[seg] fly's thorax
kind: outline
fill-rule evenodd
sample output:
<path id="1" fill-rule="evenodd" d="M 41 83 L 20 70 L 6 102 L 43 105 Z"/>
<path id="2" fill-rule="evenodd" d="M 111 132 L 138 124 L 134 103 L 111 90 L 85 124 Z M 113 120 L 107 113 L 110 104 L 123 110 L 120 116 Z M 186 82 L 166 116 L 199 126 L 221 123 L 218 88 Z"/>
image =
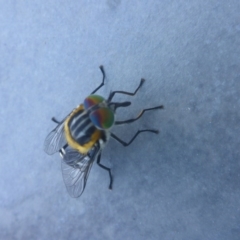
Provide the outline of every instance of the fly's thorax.
<path id="1" fill-rule="evenodd" d="M 90 119 L 88 115 L 88 112 L 85 110 L 83 105 L 80 105 L 79 107 L 73 110 L 73 111 L 65 121 L 64 126 L 64 131 L 66 140 L 69 146 L 79 151 L 80 153 L 85 154 L 91 149 L 96 142 L 101 137 L 101 133 L 93 124 Z"/>
<path id="2" fill-rule="evenodd" d="M 112 126 L 114 122 L 114 115 L 108 107 L 106 100 L 95 105 L 91 106 L 87 109 L 85 109 L 83 104 L 73 110 L 73 111 L 66 120 L 64 127 L 66 140 L 71 147 L 78 150 L 81 154 L 86 154 L 98 141 L 102 149 L 105 145 L 111 136 L 109 131 Z"/>

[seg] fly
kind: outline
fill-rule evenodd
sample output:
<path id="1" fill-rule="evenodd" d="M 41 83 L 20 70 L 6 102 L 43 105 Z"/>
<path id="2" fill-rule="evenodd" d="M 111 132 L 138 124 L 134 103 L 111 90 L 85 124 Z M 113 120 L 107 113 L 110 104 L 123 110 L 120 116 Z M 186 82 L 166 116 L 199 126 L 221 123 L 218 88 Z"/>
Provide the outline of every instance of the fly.
<path id="1" fill-rule="evenodd" d="M 110 138 L 114 139 L 124 146 L 129 146 L 141 132 L 149 132 L 157 134 L 159 130 L 151 129 L 138 130 L 129 142 L 125 142 L 117 136 L 111 131 L 113 126 L 131 123 L 137 120 L 147 111 L 161 109 L 163 109 L 163 105 L 151 108 L 143 109 L 136 118 L 121 121 L 115 120 L 115 113 L 117 108 L 130 106 L 132 103 L 128 101 L 124 102 L 111 102 L 115 94 L 123 94 L 133 96 L 135 95 L 143 84 L 145 80 L 141 79 L 140 83 L 134 92 L 118 91 L 111 92 L 107 99 L 95 94 L 104 84 L 105 78 L 105 72 L 103 66 L 99 66 L 103 76 L 101 84 L 87 97 L 85 99 L 83 103 L 78 106 L 67 116 L 61 121 L 56 120 L 53 116 L 52 121 L 57 124 L 56 128 L 51 131 L 46 138 L 44 144 L 44 149 L 47 154 L 51 155 L 57 152 L 59 152 L 62 159 L 62 171 L 63 179 L 69 194 L 73 197 L 79 197 L 84 191 L 93 162 L 97 159 L 97 164 L 102 168 L 108 172 L 110 180 L 109 189 L 112 189 L 113 179 L 111 169 L 101 164 L 101 153 Z"/>

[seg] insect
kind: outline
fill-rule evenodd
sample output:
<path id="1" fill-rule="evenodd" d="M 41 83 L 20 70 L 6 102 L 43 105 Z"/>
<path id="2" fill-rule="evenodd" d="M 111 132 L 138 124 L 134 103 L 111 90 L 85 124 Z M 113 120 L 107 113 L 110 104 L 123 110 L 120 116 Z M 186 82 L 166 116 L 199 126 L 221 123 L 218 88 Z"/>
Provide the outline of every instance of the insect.
<path id="1" fill-rule="evenodd" d="M 73 197 L 79 197 L 84 191 L 91 168 L 94 161 L 96 158 L 98 165 L 109 173 L 110 182 L 109 185 L 109 189 L 112 189 L 113 178 L 112 176 L 111 169 L 101 164 L 101 152 L 111 137 L 124 146 L 129 146 L 141 132 L 149 132 L 157 134 L 159 130 L 150 129 L 138 130 L 129 142 L 126 142 L 122 140 L 111 131 L 114 125 L 118 125 L 131 123 L 137 120 L 147 111 L 161 109 L 163 109 L 163 105 L 151 108 L 143 109 L 136 118 L 121 121 L 115 120 L 115 113 L 117 108 L 130 106 L 132 103 L 128 101 L 124 102 L 113 102 L 112 100 L 115 94 L 122 94 L 134 96 L 143 84 L 145 80 L 141 79 L 140 83 L 134 92 L 116 91 L 111 92 L 107 99 L 95 94 L 105 83 L 105 72 L 103 66 L 99 66 L 102 73 L 102 82 L 89 96 L 85 98 L 84 102 L 78 106 L 61 121 L 56 120 L 53 116 L 52 121 L 57 124 L 56 128 L 51 131 L 46 138 L 44 144 L 44 149 L 47 154 L 51 155 L 57 152 L 59 152 L 62 159 L 62 171 L 63 179 L 69 194 Z"/>

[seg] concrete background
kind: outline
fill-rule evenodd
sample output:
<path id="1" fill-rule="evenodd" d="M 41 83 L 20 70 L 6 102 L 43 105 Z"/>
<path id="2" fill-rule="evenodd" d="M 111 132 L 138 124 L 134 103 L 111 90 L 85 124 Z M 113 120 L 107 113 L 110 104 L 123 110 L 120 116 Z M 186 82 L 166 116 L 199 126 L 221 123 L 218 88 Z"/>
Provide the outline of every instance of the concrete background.
<path id="1" fill-rule="evenodd" d="M 240 119 L 240 0 L 220 1 L 216 0 L 202 1 L 171 0 L 125 1 L 118 0 L 82 1 L 44 0 L 6 1 L 0 0 L 0 132 L 1 136 L 0 167 L 0 239 L 141 239 L 236 240 L 240 239 L 240 155 L 239 151 Z M 90 174 L 86 189 L 80 199 L 73 199 L 68 195 L 62 180 L 59 155 L 47 156 L 43 150 L 44 139 L 56 124 L 50 121 L 51 116 L 61 119 L 87 96 L 101 82 L 101 73 L 98 68 L 100 64 L 104 65 L 107 77 L 105 86 L 98 93 L 106 97 L 111 90 L 134 90 L 143 76 L 147 81 L 135 97 L 117 96 L 116 100 L 132 101 L 131 107 L 117 111 L 119 120 L 136 116 L 142 108 L 164 104 L 165 109 L 146 114 L 136 123 L 117 128 L 112 131 L 123 139 L 129 140 L 137 130 L 149 127 L 161 130 L 159 135 L 146 134 L 139 136 L 133 144 L 126 149 L 112 139 L 103 153 L 102 163 L 111 167 L 114 175 L 113 191 L 108 191 L 109 175 L 95 164 Z"/>

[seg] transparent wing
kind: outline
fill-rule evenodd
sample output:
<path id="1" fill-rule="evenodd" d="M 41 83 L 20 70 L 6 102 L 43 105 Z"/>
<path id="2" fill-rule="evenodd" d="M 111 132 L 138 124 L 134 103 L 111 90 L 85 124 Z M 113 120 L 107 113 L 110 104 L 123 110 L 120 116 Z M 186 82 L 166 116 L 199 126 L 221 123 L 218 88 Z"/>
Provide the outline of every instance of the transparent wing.
<path id="1" fill-rule="evenodd" d="M 57 127 L 49 133 L 45 140 L 44 145 L 44 150 L 47 154 L 51 155 L 55 153 L 61 149 L 67 143 L 65 138 L 64 131 L 64 119 L 63 121 L 59 123 Z"/>
<path id="2" fill-rule="evenodd" d="M 85 188 L 90 170 L 95 159 L 98 155 L 100 153 L 100 149 L 99 147 L 95 147 L 87 154 L 89 155 L 83 155 L 79 153 L 79 152 L 73 149 L 66 149 L 63 155 L 62 164 L 62 173 L 64 182 L 66 186 L 68 192 L 72 197 L 76 198 L 80 196 L 83 192 Z"/>

